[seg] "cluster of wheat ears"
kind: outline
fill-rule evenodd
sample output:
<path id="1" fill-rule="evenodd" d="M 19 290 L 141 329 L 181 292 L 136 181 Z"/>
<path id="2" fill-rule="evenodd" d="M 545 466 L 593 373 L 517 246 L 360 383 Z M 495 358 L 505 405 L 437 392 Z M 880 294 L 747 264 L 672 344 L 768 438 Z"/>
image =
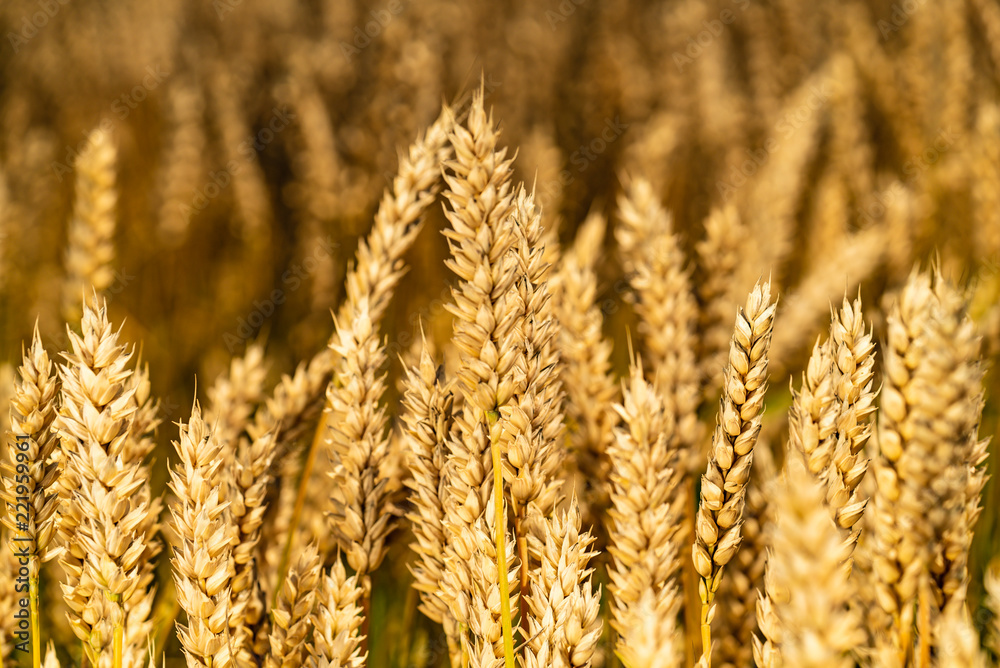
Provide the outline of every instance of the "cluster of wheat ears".
<path id="1" fill-rule="evenodd" d="M 169 492 L 159 497 L 150 488 L 152 433 L 161 424 L 148 373 L 95 290 L 80 293 L 81 319 L 68 325 L 68 348 L 52 356 L 37 333 L 26 347 L 11 397 L 9 455 L 2 468 L 8 539 L 2 579 L 8 654 L 19 600 L 30 601 L 29 652 L 36 665 L 61 665 L 53 647 L 41 658 L 48 616 L 40 603 L 40 563 L 56 561 L 63 605 L 83 660 L 96 668 L 155 665 L 157 565 L 169 561 L 177 636 L 189 666 L 364 666 L 376 573 L 387 554 L 389 537 L 405 521 L 413 538 L 408 560 L 421 613 L 440 626 L 450 666 L 590 666 L 615 659 L 628 668 L 713 664 L 754 660 L 758 666 L 990 666 L 966 602 L 969 553 L 986 477 L 987 442 L 978 434 L 984 398 L 980 342 L 965 292 L 938 268 L 915 269 L 886 302 L 885 340 L 877 346 L 860 299 L 848 295 L 831 310 L 828 333 L 816 341 L 787 411 L 787 434 L 762 432 L 776 304 L 769 280 L 760 278 L 737 310 L 728 301 L 740 254 L 751 241 L 733 208 L 715 210 L 697 252 L 712 278 L 695 286 L 669 215 L 647 180 L 626 174 L 613 228 L 637 318 L 627 378 L 613 377 L 594 267 L 604 245 L 606 220 L 594 212 L 562 251 L 530 188 L 513 180 L 512 162 L 479 91 L 460 117 L 449 106 L 407 151 L 350 268 L 328 346 L 266 393 L 263 348 L 251 344 L 207 390 L 210 401 L 173 426 Z M 451 341 L 440 353 L 428 339 L 407 354 L 400 413 L 388 414 L 385 341 L 379 326 L 406 267 L 403 259 L 440 194 L 447 219 L 448 266 L 457 278 L 446 308 L 453 318 Z M 115 198 L 108 137 L 96 131 L 79 158 L 76 217 L 99 233 Z M 92 285 L 106 262 L 97 251 L 69 262 Z M 18 553 L 27 550 L 30 585 L 14 595 Z M 697 414 L 705 396 L 719 398 L 711 431 Z M 758 565 L 737 560 L 749 526 Z M 1000 604 L 1000 579 L 987 577 L 987 606 Z M 297 460 L 299 485 L 272 485 Z M 745 584 L 755 567 L 764 569 L 760 591 Z M 329 479 L 310 485 L 318 469 Z"/>
<path id="2" fill-rule="evenodd" d="M 1000 383 L 1000 5 L 996 0 L 462 0 L 0 0 L 0 663 L 5 668 L 285 667 L 908 668 L 1000 666 L 1000 487 L 995 476 Z"/>

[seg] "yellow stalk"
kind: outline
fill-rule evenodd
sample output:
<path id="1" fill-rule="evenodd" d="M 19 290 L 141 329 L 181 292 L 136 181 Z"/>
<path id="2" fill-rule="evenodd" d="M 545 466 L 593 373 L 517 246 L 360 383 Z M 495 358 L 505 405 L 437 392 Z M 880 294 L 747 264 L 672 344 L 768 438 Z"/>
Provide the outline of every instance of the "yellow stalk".
<path id="1" fill-rule="evenodd" d="M 494 501 L 496 509 L 495 524 L 496 532 L 495 537 L 496 555 L 501 602 L 501 617 L 504 652 L 505 668 L 515 668 L 514 652 L 507 566 L 505 540 L 506 518 L 504 504 L 502 465 L 499 446 L 491 436 L 491 447 L 494 475 Z M 496 423 L 499 416 L 496 411 L 490 411 L 487 415 L 490 426 Z"/>

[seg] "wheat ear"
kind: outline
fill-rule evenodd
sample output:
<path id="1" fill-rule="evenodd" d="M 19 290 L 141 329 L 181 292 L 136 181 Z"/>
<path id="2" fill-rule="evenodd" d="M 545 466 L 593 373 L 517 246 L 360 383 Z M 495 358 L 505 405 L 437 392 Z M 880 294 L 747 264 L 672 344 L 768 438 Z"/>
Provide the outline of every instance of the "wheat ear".
<path id="1" fill-rule="evenodd" d="M 821 481 L 809 474 L 802 453 L 789 451 L 783 478 L 774 485 L 770 495 L 774 510 L 774 522 L 767 528 L 770 548 L 765 579 L 767 591 L 758 604 L 758 619 L 765 641 L 754 637 L 754 658 L 758 668 L 775 668 L 784 665 L 812 668 L 849 668 L 855 665 L 852 653 L 865 641 L 859 613 L 848 607 L 854 593 L 843 564 L 852 545 L 844 541 L 824 503 L 825 490 Z"/>
<path id="2" fill-rule="evenodd" d="M 235 665 L 229 631 L 231 584 L 236 572 L 232 551 L 238 540 L 238 529 L 232 519 L 223 483 L 226 461 L 221 457 L 222 447 L 215 432 L 202 418 L 200 406 L 196 402 L 188 423 L 179 425 L 179 440 L 173 443 L 179 459 L 171 473 L 171 488 L 177 498 L 171 506 L 172 528 L 178 540 L 174 548 L 173 571 L 179 605 L 187 614 L 187 626 L 178 624 L 178 634 L 190 667 L 225 668 Z"/>
<path id="3" fill-rule="evenodd" d="M 111 285 L 113 278 L 111 263 L 114 258 L 115 209 L 118 195 L 116 188 L 116 148 L 111 134 L 96 128 L 88 135 L 84 149 L 80 153 L 75 165 L 77 173 L 73 215 L 69 225 L 69 237 L 65 260 L 66 276 L 62 290 L 62 313 L 66 322 L 76 322 L 81 316 L 81 295 L 90 294 L 92 290 L 101 293 Z"/>
<path id="4" fill-rule="evenodd" d="M 700 578 L 699 591 L 701 602 L 702 653 L 701 664 L 708 668 L 711 664 L 711 622 L 714 615 L 714 600 L 724 568 L 739 548 L 744 497 L 752 463 L 753 451 L 761 425 L 764 397 L 767 387 L 767 364 L 775 307 L 770 300 L 770 282 L 756 284 L 749 296 L 745 307 L 738 312 L 724 379 L 723 393 L 707 469 L 702 479 L 701 497 L 696 525 L 696 539 L 692 549 L 693 564 Z"/>
<path id="5" fill-rule="evenodd" d="M 66 574 L 64 594 L 74 632 L 82 639 L 90 662 L 99 665 L 112 661 L 116 667 L 122 664 L 127 604 L 146 593 L 139 590 L 142 561 L 149 537 L 142 529 L 149 519 L 150 499 L 149 486 L 140 463 L 125 461 L 124 453 L 137 409 L 131 371 L 126 366 L 131 356 L 118 342 L 118 334 L 112 330 L 103 303 L 94 307 L 84 305 L 81 334 L 68 330 L 72 352 L 63 353 L 67 362 L 59 367 L 62 381 L 60 412 L 53 426 L 61 441 L 60 509 L 57 529 L 65 547 L 61 562 Z"/>
<path id="6" fill-rule="evenodd" d="M 355 575 L 348 578 L 341 561 L 337 558 L 328 573 L 323 574 L 316 593 L 317 599 L 312 615 L 313 639 L 308 647 L 309 657 L 307 664 L 310 668 L 363 668 L 367 657 L 362 652 L 359 632 L 362 624 L 362 611 L 359 601 L 363 594 Z"/>
<path id="7" fill-rule="evenodd" d="M 612 627 L 619 633 L 615 651 L 623 655 L 650 656 L 661 654 L 666 662 L 681 661 L 683 654 L 673 657 L 670 653 L 681 648 L 677 641 L 675 624 L 658 615 L 679 608 L 678 575 L 681 568 L 679 522 L 681 516 L 683 465 L 678 445 L 662 396 L 657 389 L 643 378 L 640 359 L 631 366 L 630 379 L 623 392 L 623 404 L 614 406 L 622 421 L 607 452 L 610 465 L 610 509 L 609 552 L 613 560 L 609 570 L 609 590 L 612 595 Z M 636 620 L 648 612 L 658 616 L 655 624 L 637 624 Z"/>
<path id="8" fill-rule="evenodd" d="M 207 392 L 210 402 L 205 412 L 205 422 L 213 426 L 214 435 L 222 449 L 222 458 L 229 462 L 235 454 L 240 437 L 247 428 L 258 406 L 265 399 L 264 384 L 267 371 L 267 366 L 264 360 L 264 347 L 260 344 L 252 344 L 247 346 L 244 356 L 232 358 L 228 372 L 219 375 Z"/>
<path id="9" fill-rule="evenodd" d="M 312 627 L 312 617 L 316 603 L 318 589 L 322 572 L 322 563 L 315 545 L 307 545 L 299 556 L 295 565 L 284 582 L 276 605 L 271 611 L 273 622 L 269 639 L 270 651 L 264 663 L 265 668 L 296 668 L 304 665 L 308 654 L 307 639 Z"/>

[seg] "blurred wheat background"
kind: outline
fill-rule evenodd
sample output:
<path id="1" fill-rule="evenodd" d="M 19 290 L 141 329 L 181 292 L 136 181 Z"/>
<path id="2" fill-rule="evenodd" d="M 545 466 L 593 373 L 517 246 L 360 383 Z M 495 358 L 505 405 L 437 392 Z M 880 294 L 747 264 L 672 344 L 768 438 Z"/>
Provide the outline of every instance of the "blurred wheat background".
<path id="1" fill-rule="evenodd" d="M 188 423 L 194 397 L 208 407 L 218 378 L 258 389 L 249 406 L 263 406 L 281 377 L 325 350 L 335 330 L 331 315 L 350 301 L 345 280 L 403 155 L 448 105 L 463 123 L 479 90 L 513 162 L 514 181 L 533 189 L 549 239 L 569 249 L 588 216 L 607 219 L 594 244 L 597 307 L 610 350 L 612 386 L 630 378 L 630 356 L 654 322 L 637 299 L 628 217 L 643 216 L 642 203 L 668 211 L 696 323 L 691 344 L 702 374 L 691 428 L 699 444 L 690 470 L 704 470 L 733 318 L 758 280 L 768 280 L 777 302 L 761 441 L 782 464 L 789 410 L 815 341 L 829 332 L 831 307 L 860 295 L 876 344 L 886 340 L 888 307 L 914 267 L 936 268 L 964 291 L 986 363 L 981 436 L 998 433 L 1000 387 L 1000 6 L 993 0 L 797 2 L 793 0 L 555 1 L 156 0 L 4 0 L 0 9 L 0 395 L 8 406 L 21 356 L 36 324 L 49 357 L 60 364 L 94 291 L 108 302 L 108 319 L 148 367 L 149 395 L 160 401 L 149 472 L 153 498 L 167 493 L 179 420 Z M 448 268 L 444 196 L 427 206 L 423 228 L 403 257 L 407 268 L 382 318 L 388 429 L 403 433 L 402 363 L 418 363 L 422 332 L 445 359 L 454 316 L 446 307 L 459 280 Z M 448 652 L 440 627 L 420 613 L 410 571 L 412 534 L 405 520 L 388 538 L 388 556 L 373 575 L 367 666 L 447 666 Z M 752 592 L 764 588 L 761 541 L 765 512 L 750 491 L 743 549 L 730 568 L 736 591 L 716 622 L 719 641 L 717 664 L 749 665 L 750 633 L 756 632 Z M 983 594 L 983 573 L 1000 548 L 997 485 L 988 481 L 969 561 L 969 607 L 984 639 L 993 623 Z M 156 566 L 153 647 L 162 665 L 184 665 L 173 622 L 180 617 L 166 547 Z M 79 665 L 80 647 L 65 617 L 58 564 L 43 568 L 44 641 L 54 640 L 64 665 Z M 387 461 L 396 514 L 408 511 L 401 437 L 393 436 Z M 258 381 L 234 378 L 233 358 L 250 357 L 254 342 L 264 345 Z M 304 460 L 319 421 L 308 416 L 288 458 Z M 272 496 L 297 494 L 301 462 L 286 465 Z M 594 665 L 615 665 L 613 632 L 607 626 Z M 329 565 L 339 558 L 329 535 L 318 557 Z M 607 587 L 606 557 L 598 557 L 594 581 Z M 3 665 L 31 665 L 7 645 Z M 15 606 L 8 592 L 2 615 L 6 625 Z M 599 546 L 606 544 L 608 530 L 595 526 Z M 265 558 L 281 560 L 280 545 Z"/>

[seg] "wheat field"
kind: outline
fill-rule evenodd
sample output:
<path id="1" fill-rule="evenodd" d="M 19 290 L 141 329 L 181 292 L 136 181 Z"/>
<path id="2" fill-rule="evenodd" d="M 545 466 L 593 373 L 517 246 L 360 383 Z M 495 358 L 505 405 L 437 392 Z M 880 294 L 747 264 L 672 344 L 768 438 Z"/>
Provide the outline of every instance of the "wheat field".
<path id="1" fill-rule="evenodd" d="M 4 0 L 0 5 L 0 487 L 0 665 L 39 668 L 479 668 L 974 668 L 1000 665 L 1000 491 L 994 479 L 1000 411 L 1000 11 L 997 0 L 631 0 L 455 1 L 441 0 Z"/>

